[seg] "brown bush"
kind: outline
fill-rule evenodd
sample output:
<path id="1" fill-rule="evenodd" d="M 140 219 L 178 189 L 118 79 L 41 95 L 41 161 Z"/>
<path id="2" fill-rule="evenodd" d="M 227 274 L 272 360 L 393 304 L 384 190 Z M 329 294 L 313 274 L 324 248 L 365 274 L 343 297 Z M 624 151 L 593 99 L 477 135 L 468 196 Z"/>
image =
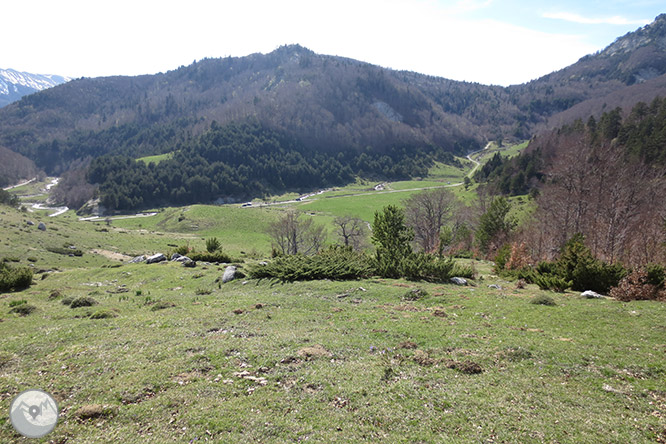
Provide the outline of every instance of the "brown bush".
<path id="1" fill-rule="evenodd" d="M 621 301 L 646 300 L 657 300 L 666 301 L 666 290 L 661 290 L 656 286 L 649 283 L 647 270 L 643 269 L 635 270 L 620 281 L 617 287 L 610 288 L 610 296 Z"/>
<path id="2" fill-rule="evenodd" d="M 518 270 L 529 267 L 531 262 L 531 259 L 526 246 L 524 242 L 516 243 L 511 244 L 511 250 L 510 257 L 508 261 L 505 266 L 506 269 L 511 270 Z"/>

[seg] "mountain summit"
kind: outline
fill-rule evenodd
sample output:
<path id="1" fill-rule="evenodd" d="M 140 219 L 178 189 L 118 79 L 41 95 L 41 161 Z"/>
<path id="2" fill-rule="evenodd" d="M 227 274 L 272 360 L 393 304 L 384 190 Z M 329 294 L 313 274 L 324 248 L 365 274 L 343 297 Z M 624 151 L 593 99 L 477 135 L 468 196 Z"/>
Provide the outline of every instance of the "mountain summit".
<path id="1" fill-rule="evenodd" d="M 47 89 L 66 82 L 71 78 L 55 75 L 44 75 L 21 72 L 11 69 L 0 69 L 0 108 L 18 100 L 23 96 Z"/>

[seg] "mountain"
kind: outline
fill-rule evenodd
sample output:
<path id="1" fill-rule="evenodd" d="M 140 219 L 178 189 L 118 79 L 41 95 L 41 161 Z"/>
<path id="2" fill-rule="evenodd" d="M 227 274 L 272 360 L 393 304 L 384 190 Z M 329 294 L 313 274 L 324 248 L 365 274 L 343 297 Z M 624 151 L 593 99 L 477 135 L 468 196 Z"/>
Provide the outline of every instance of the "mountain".
<path id="1" fill-rule="evenodd" d="M 256 147 L 270 146 L 272 163 L 277 166 L 289 161 L 284 150 L 296 150 L 300 162 L 314 161 L 315 152 L 325 164 L 339 162 L 340 168 L 332 175 L 340 179 L 353 174 L 401 176 L 419 174 L 432 158 L 447 159 L 445 153 L 460 155 L 480 147 L 489 140 L 528 139 L 536 132 L 577 117 L 576 113 L 600 113 L 619 104 L 630 107 L 638 100 L 648 101 L 657 95 L 666 96 L 666 15 L 660 15 L 654 22 L 620 38 L 600 52 L 584 57 L 573 65 L 526 84 L 502 87 L 455 81 L 410 72 L 390 70 L 351 59 L 317 54 L 298 45 L 284 46 L 268 54 L 202 60 L 166 73 L 133 77 L 82 78 L 33 94 L 0 110 L 0 145 L 25 155 L 50 174 L 58 174 L 87 159 L 107 155 L 135 157 L 178 151 L 190 152 L 197 147 L 207 151 L 214 144 L 214 159 L 202 159 L 201 168 L 217 168 L 209 162 L 224 162 L 222 153 L 236 161 L 222 168 L 251 168 L 228 150 L 251 139 L 252 162 L 257 162 Z M 95 165 L 105 171 L 121 171 L 126 160 Z M 237 183 L 251 175 L 243 174 L 231 177 L 225 172 L 223 176 L 235 185 L 230 189 L 247 189 Z M 266 182 L 249 189 L 266 189 Z M 180 185 L 187 190 L 186 177 Z M 233 123 L 235 130 L 223 130 Z M 127 189 L 134 187 L 128 177 Z M 220 134 L 206 137 L 212 130 Z"/>
<path id="2" fill-rule="evenodd" d="M 0 108 L 5 106 L 20 99 L 24 96 L 30 94 L 50 88 L 69 81 L 71 79 L 63 76 L 34 74 L 24 72 L 20 72 L 12 69 L 0 69 Z"/>
<path id="3" fill-rule="evenodd" d="M 577 118 L 585 118 L 592 114 L 599 116 L 605 109 L 619 106 L 628 110 L 640 101 L 649 101 L 657 95 L 666 96 L 666 14 L 661 14 L 652 23 L 621 37 L 604 49 L 594 54 L 583 57 L 577 63 L 524 85 L 513 86 L 508 88 L 515 100 L 518 107 L 532 112 L 530 120 L 539 120 L 546 116 L 544 127 L 558 127 Z M 571 113 L 572 106 L 578 109 Z"/>

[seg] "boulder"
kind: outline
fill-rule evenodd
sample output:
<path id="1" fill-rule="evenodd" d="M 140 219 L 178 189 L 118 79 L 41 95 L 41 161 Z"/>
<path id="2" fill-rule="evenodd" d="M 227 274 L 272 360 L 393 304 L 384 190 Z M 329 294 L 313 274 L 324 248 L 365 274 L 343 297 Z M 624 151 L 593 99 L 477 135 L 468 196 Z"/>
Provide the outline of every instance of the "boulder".
<path id="1" fill-rule="evenodd" d="M 30 226 L 34 226 L 35 225 L 33 221 L 29 220 L 25 223 Z"/>
<path id="2" fill-rule="evenodd" d="M 194 267 L 196 266 L 196 262 L 189 258 L 190 257 L 180 255 L 176 253 L 172 257 L 172 261 L 180 263 L 185 267 Z M 177 255 L 176 259 L 173 257 Z"/>
<path id="3" fill-rule="evenodd" d="M 487 287 L 491 289 L 502 290 L 502 287 L 496 284 L 487 285 L 489 286 Z"/>
<path id="4" fill-rule="evenodd" d="M 222 282 L 225 283 L 229 282 L 235 279 L 236 277 L 236 267 L 234 266 L 228 266 L 225 270 L 225 271 L 222 278 Z"/>
<path id="5" fill-rule="evenodd" d="M 581 292 L 581 297 L 589 299 L 600 299 L 605 297 L 593 291 L 589 290 L 582 293 Z"/>
<path id="6" fill-rule="evenodd" d="M 42 231 L 46 231 L 46 225 L 42 222 L 41 221 L 38 225 L 38 229 Z"/>
<path id="7" fill-rule="evenodd" d="M 463 278 L 459 277 L 454 277 L 450 279 L 450 282 L 456 285 L 463 286 L 467 286 L 468 284 L 467 280 Z"/>
<path id="8" fill-rule="evenodd" d="M 162 253 L 157 253 L 157 254 L 147 257 L 146 262 L 148 264 L 158 263 L 167 260 L 166 256 Z"/>
<path id="9" fill-rule="evenodd" d="M 197 266 L 195 261 L 190 259 L 191 258 L 184 257 L 185 260 L 180 261 L 184 267 L 192 268 Z"/>
<path id="10" fill-rule="evenodd" d="M 172 261 L 176 261 L 181 258 L 184 257 L 178 253 L 173 253 L 170 260 Z"/>
<path id="11" fill-rule="evenodd" d="M 138 263 L 143 262 L 146 260 L 146 256 L 144 255 L 139 255 L 130 260 L 128 263 Z"/>

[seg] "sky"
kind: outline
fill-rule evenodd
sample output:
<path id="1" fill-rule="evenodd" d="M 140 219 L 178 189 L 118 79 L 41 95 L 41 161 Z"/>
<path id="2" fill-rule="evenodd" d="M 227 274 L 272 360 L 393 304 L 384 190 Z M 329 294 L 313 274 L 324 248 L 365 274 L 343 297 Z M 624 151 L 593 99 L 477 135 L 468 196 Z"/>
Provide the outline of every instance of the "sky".
<path id="1" fill-rule="evenodd" d="M 267 53 L 285 44 L 299 44 L 321 54 L 344 56 L 393 69 L 407 70 L 456 80 L 508 86 L 526 82 L 575 63 L 580 57 L 601 50 L 619 37 L 651 22 L 666 9 L 665 0 L 278 0 L 158 0 L 33 0 L 8 2 L 1 7 L 0 34 L 0 68 L 36 73 L 81 77 L 151 74 L 168 71 L 207 57 L 239 57 L 258 52 Z"/>

